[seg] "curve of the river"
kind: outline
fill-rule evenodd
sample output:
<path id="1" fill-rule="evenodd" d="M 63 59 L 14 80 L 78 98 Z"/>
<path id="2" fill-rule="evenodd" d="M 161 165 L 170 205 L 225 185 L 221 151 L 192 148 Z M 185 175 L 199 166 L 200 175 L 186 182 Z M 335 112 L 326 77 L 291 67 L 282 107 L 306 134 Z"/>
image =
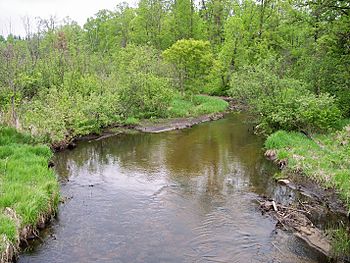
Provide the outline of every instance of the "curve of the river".
<path id="1" fill-rule="evenodd" d="M 72 151 L 65 151 L 55 155 L 56 169 L 62 183 L 62 196 L 66 197 L 66 202 L 60 206 L 59 214 L 50 227 L 42 233 L 42 241 L 38 240 L 18 258 L 20 263 L 53 262 L 61 263 L 80 262 L 127 262 L 153 263 L 160 262 L 282 262 L 300 263 L 305 262 L 318 262 L 318 257 L 301 242 L 291 234 L 276 229 L 274 220 L 260 213 L 256 200 L 260 194 L 276 198 L 293 199 L 293 193 L 283 186 L 277 186 L 271 178 L 275 170 L 273 165 L 264 159 L 262 150 L 263 140 L 253 134 L 246 115 L 236 113 L 218 121 L 202 124 L 189 129 L 158 134 L 137 134 L 121 135 L 98 141 L 79 143 L 78 147 Z"/>

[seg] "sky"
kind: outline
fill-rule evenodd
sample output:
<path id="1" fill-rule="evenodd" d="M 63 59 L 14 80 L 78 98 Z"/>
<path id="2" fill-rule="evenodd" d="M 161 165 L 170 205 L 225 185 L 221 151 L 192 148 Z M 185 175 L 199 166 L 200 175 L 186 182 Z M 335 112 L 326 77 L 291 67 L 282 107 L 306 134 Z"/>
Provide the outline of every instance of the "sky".
<path id="1" fill-rule="evenodd" d="M 136 0 L 0 0 L 0 35 L 6 36 L 10 33 L 23 36 L 25 35 L 25 29 L 23 25 L 23 18 L 28 17 L 31 22 L 33 30 L 36 28 L 35 17 L 48 18 L 51 16 L 56 16 L 60 20 L 68 16 L 75 21 L 82 25 L 86 22 L 87 18 L 92 16 L 102 9 L 106 9 L 113 10 L 116 5 L 122 2 L 127 2 L 133 6 L 136 4 Z"/>

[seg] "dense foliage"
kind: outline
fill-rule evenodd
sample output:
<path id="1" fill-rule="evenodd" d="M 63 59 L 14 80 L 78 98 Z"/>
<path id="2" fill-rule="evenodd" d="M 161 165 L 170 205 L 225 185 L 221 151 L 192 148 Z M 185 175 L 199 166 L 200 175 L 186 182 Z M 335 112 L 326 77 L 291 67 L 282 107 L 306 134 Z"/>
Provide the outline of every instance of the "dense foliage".
<path id="1" fill-rule="evenodd" d="M 258 113 L 257 116 L 259 123 L 257 127 L 259 132 L 268 133 L 281 129 L 288 130 L 295 130 L 309 133 L 316 132 L 325 132 L 337 127 L 341 118 L 341 112 L 337 106 L 335 98 L 327 93 L 316 94 L 310 91 L 305 83 L 299 80 L 285 77 L 283 79 L 264 66 L 260 65 L 256 67 L 246 67 L 243 72 L 234 73 L 231 82 L 232 87 L 228 93 L 232 96 L 248 103 L 251 107 L 253 111 Z"/>
<path id="2" fill-rule="evenodd" d="M 350 34 L 349 3 L 345 1 L 291 1 L 261 0 L 227 1 L 203 0 L 197 6 L 192 0 L 168 1 L 155 1 L 141 0 L 136 8 L 121 3 L 113 11 L 101 10 L 93 17 L 89 18 L 83 27 L 68 19 L 59 22 L 53 18 L 37 20 L 38 27 L 23 38 L 12 36 L 0 38 L 0 122 L 15 126 L 52 141 L 61 141 L 77 135 L 98 131 L 100 127 L 130 119 L 168 117 L 172 115 L 171 109 L 180 95 L 191 103 L 193 94 L 203 93 L 235 96 L 249 103 L 252 110 L 260 115 L 259 121 L 261 130 L 268 133 L 277 129 L 324 131 L 336 126 L 337 118 L 350 116 Z"/>

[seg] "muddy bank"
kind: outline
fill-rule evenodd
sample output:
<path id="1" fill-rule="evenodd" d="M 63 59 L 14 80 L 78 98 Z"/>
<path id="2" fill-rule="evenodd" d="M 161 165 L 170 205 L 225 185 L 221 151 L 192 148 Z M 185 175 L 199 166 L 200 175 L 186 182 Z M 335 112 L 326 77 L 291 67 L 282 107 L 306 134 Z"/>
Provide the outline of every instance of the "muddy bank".
<path id="1" fill-rule="evenodd" d="M 323 255 L 325 259 L 331 258 L 332 254 L 331 247 L 331 240 L 326 232 L 316 226 L 313 222 L 311 218 L 313 213 L 319 213 L 320 211 L 315 212 L 315 207 L 310 203 L 305 201 L 301 201 L 292 205 L 288 206 L 283 205 L 272 200 L 263 199 L 259 201 L 261 210 L 263 214 L 268 214 L 274 218 L 277 222 L 276 227 L 284 230 L 293 232 L 295 236 L 299 238 L 305 242 L 311 247 Z"/>
<path id="2" fill-rule="evenodd" d="M 331 232 L 335 229 L 342 227 L 350 228 L 350 216 L 346 206 L 341 200 L 338 193 L 332 188 L 327 188 L 323 187 L 318 183 L 305 176 L 299 171 L 287 171 L 288 159 L 279 160 L 276 156 L 275 150 L 269 150 L 265 152 L 266 158 L 276 164 L 282 172 L 276 179 L 277 183 L 286 187 L 292 191 L 298 193 L 298 198 L 292 202 L 284 202 L 280 203 L 272 199 L 265 196 L 258 200 L 260 209 L 263 214 L 267 214 L 274 218 L 277 222 L 276 227 L 291 232 L 319 253 L 323 255 L 327 261 L 336 262 L 350 262 L 349 256 L 343 255 L 335 255 L 332 246 L 333 242 Z"/>
<path id="3" fill-rule="evenodd" d="M 17 226 L 17 230 L 19 234 L 18 238 L 16 242 L 12 242 L 4 237 L 1 241 L 3 243 L 4 249 L 0 256 L 0 263 L 7 263 L 16 262 L 19 256 L 20 252 L 24 249 L 29 246 L 29 241 L 36 239 L 40 239 L 39 232 L 49 226 L 51 222 L 53 217 L 55 217 L 57 212 L 56 207 L 52 204 L 54 203 L 51 199 L 48 212 L 40 216 L 36 225 L 27 225 L 21 228 L 20 225 L 21 223 L 20 218 L 13 209 L 9 208 L 10 207 L 5 208 L 5 215 L 15 221 Z"/>
<path id="4" fill-rule="evenodd" d="M 290 171 L 286 169 L 288 164 L 288 160 L 286 159 L 279 160 L 276 155 L 277 154 L 275 150 L 267 150 L 265 153 L 265 157 L 277 165 L 281 171 L 276 180 L 294 190 L 298 190 L 298 192 L 305 197 L 313 200 L 328 209 L 330 213 L 341 215 L 349 220 L 350 220 L 350 216 L 349 211 L 337 192 L 334 188 L 328 187 L 324 187 L 319 183 L 314 181 L 310 178 L 304 175 L 303 175 L 302 171 Z"/>
<path id="5" fill-rule="evenodd" d="M 138 125 L 134 127 L 135 130 L 148 133 L 158 133 L 188 128 L 201 123 L 212 121 L 220 119 L 224 117 L 224 113 L 216 113 L 214 114 L 209 114 L 197 117 L 180 118 L 170 119 L 158 120 L 154 122 L 153 122 L 149 120 L 140 121 L 142 122 Z"/>

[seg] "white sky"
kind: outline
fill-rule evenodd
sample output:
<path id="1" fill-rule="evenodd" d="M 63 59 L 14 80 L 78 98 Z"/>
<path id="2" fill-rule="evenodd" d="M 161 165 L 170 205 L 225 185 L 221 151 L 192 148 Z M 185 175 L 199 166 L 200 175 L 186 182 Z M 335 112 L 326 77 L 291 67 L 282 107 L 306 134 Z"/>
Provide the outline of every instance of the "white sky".
<path id="1" fill-rule="evenodd" d="M 35 17 L 48 18 L 52 15 L 57 17 L 59 19 L 69 16 L 73 20 L 82 25 L 86 22 L 87 18 L 92 16 L 102 9 L 106 9 L 113 10 L 116 5 L 122 2 L 127 2 L 132 6 L 136 6 L 136 0 L 0 0 L 0 34 L 6 36 L 11 33 L 17 35 L 25 36 L 25 32 L 22 20 L 23 17 L 29 17 L 32 22 L 34 29 L 35 27 Z"/>

